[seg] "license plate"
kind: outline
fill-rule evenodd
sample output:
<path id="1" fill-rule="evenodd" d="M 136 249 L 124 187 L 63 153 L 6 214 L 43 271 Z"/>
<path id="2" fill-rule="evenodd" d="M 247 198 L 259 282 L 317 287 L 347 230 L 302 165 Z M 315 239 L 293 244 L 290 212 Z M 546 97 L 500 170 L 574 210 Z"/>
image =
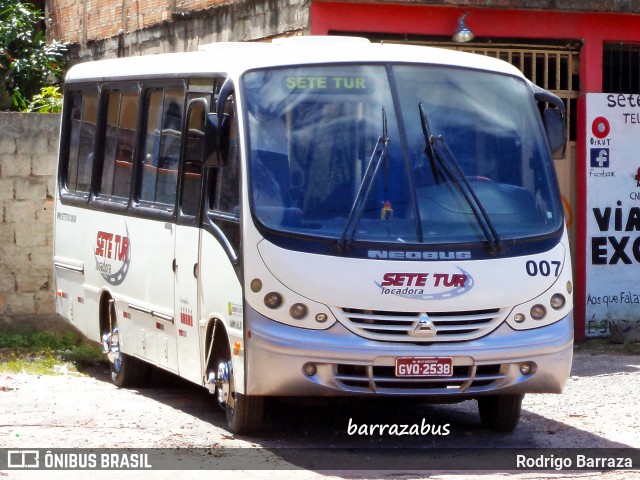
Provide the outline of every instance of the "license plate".
<path id="1" fill-rule="evenodd" d="M 443 357 L 402 357 L 396 359 L 395 371 L 396 377 L 451 377 L 453 374 L 453 366 L 451 358 Z"/>

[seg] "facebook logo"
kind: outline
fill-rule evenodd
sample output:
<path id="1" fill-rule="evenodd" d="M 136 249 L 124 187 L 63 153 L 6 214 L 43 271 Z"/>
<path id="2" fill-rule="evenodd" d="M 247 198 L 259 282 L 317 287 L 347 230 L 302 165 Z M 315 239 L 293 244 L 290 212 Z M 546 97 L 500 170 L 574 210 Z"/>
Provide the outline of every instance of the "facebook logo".
<path id="1" fill-rule="evenodd" d="M 610 164 L 609 163 L 610 160 L 609 155 L 609 148 L 590 148 L 590 163 L 591 167 L 598 168 L 609 168 Z"/>

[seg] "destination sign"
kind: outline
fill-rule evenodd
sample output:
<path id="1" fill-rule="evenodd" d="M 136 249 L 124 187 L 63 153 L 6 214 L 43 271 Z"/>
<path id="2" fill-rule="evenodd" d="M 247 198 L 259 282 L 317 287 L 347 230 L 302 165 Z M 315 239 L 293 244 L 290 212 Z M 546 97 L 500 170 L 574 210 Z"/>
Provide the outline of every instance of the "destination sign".
<path id="1" fill-rule="evenodd" d="M 288 92 L 297 93 L 328 93 L 332 94 L 339 93 L 345 93 L 366 94 L 371 92 L 373 88 L 373 80 L 369 78 L 361 76 L 350 76 L 328 75 L 326 76 L 288 76 L 284 78 L 284 87 Z"/>

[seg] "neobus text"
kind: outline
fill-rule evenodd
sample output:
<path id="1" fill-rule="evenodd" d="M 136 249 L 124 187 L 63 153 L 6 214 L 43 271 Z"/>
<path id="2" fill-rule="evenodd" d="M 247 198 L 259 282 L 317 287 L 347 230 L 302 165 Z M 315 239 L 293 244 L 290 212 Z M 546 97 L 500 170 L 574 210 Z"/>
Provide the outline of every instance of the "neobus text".
<path id="1" fill-rule="evenodd" d="M 459 251 L 455 252 L 449 251 L 391 251 L 369 250 L 368 253 L 368 257 L 374 259 L 410 260 L 466 260 L 471 259 L 471 252 L 467 251 Z"/>

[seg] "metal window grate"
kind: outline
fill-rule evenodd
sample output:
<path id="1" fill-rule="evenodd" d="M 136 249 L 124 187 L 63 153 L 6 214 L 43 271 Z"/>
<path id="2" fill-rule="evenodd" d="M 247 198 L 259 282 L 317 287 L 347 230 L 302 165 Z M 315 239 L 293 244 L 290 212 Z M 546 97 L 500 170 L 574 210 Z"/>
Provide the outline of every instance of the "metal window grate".
<path id="1" fill-rule="evenodd" d="M 603 92 L 614 93 L 640 93 L 640 43 L 621 43 L 605 43 L 603 47 Z"/>
<path id="2" fill-rule="evenodd" d="M 579 51 L 577 46 L 558 47 L 554 46 L 506 45 L 488 47 L 481 44 L 450 45 L 450 43 L 437 45 L 439 46 L 497 58 L 512 64 L 517 68 L 530 80 L 537 85 L 554 93 L 564 101 L 567 111 L 567 127 L 570 141 L 575 141 L 577 136 L 576 128 L 577 122 L 577 100 L 580 92 L 579 71 Z"/>
<path id="3" fill-rule="evenodd" d="M 413 35 L 375 34 L 366 35 L 373 42 L 382 41 L 388 43 L 402 43 L 431 46 L 474 53 L 501 59 L 510 63 L 520 70 L 527 78 L 537 85 L 557 94 L 564 101 L 567 111 L 567 128 L 570 142 L 575 142 L 577 137 L 577 101 L 580 92 L 579 61 L 580 42 L 568 41 L 550 44 L 536 43 L 529 43 L 525 40 L 511 39 L 487 39 L 482 42 L 456 44 L 447 39 Z M 352 35 L 363 35 L 357 32 L 331 32 L 331 34 Z"/>

